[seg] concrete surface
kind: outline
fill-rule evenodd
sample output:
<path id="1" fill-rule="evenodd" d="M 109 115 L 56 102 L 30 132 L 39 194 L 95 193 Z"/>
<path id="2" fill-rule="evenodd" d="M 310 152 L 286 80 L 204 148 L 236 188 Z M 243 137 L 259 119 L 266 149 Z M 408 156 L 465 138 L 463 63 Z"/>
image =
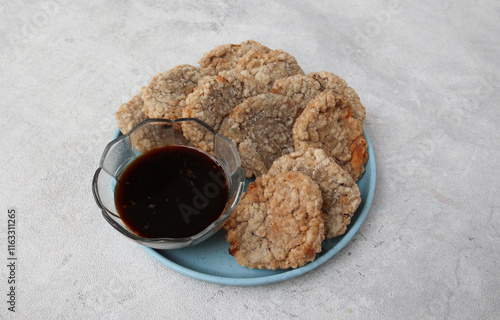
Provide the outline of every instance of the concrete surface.
<path id="1" fill-rule="evenodd" d="M 36 2 L 20 1 L 0 2 L 0 174 L 0 318 L 5 319 L 288 319 L 495 319 L 500 313 L 500 262 L 499 137 L 500 5 L 495 1 L 392 1 L 236 1 L 64 1 L 48 0 Z M 378 178 L 374 201 L 363 226 L 346 248 L 320 267 L 300 277 L 274 285 L 246 288 L 222 286 L 195 280 L 164 267 L 105 223 L 94 201 L 90 185 L 103 149 L 115 131 L 114 111 L 147 84 L 155 73 L 183 63 L 196 64 L 203 53 L 220 44 L 241 42 L 252 38 L 270 47 L 283 49 L 295 56 L 305 72 L 327 70 L 342 76 L 358 93 L 367 110 L 365 128 L 373 144 L 377 162 Z M 8 211 L 15 210 L 16 260 L 8 260 Z M 11 270 L 7 265 L 15 261 L 15 313 L 9 311 Z"/>

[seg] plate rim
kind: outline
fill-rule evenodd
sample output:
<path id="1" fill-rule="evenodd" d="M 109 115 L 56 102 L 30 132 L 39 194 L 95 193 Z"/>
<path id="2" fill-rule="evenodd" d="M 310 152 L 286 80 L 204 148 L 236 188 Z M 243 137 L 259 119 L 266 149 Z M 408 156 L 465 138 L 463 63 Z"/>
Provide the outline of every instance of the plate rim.
<path id="1" fill-rule="evenodd" d="M 276 274 L 259 277 L 240 278 L 236 278 L 221 276 L 217 276 L 193 270 L 189 268 L 176 263 L 163 256 L 155 249 L 140 245 L 139 246 L 154 259 L 170 269 L 191 278 L 217 284 L 233 286 L 254 286 L 277 283 L 297 277 L 306 273 L 316 268 L 332 258 L 346 246 L 362 226 L 370 208 L 374 197 L 376 182 L 376 164 L 372 144 L 365 130 L 363 130 L 367 141 L 370 167 L 370 180 L 368 186 L 368 193 L 362 210 L 359 214 L 354 225 L 352 225 L 335 246 L 313 261 L 299 268 L 286 270 L 283 272 Z M 112 139 L 115 139 L 122 134 L 119 128 L 117 128 Z"/>

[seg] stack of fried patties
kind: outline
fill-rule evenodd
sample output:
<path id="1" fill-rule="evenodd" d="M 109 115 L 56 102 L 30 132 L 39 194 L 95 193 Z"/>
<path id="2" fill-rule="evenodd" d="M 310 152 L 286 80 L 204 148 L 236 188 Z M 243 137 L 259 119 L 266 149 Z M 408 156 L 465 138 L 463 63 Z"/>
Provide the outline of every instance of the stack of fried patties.
<path id="1" fill-rule="evenodd" d="M 176 119 L 181 118 L 198 118 L 232 140 L 238 149 L 246 176 L 257 178 L 249 186 L 235 211 L 224 227 L 230 247 L 229 252 L 239 264 L 251 268 L 281 269 L 299 267 L 315 259 L 323 240 L 344 234 L 352 216 L 361 202 L 360 194 L 356 181 L 363 175 L 368 157 L 367 145 L 363 130 L 365 111 L 356 92 L 341 78 L 329 72 L 304 73 L 294 57 L 281 50 L 272 50 L 255 41 L 251 40 L 238 44 L 221 45 L 204 55 L 198 66 L 180 65 L 154 76 L 149 86 L 142 88 L 141 92 L 119 108 L 116 116 L 120 130 L 125 134 L 138 123 L 148 118 Z M 184 135 L 192 145 L 208 152 L 213 152 L 213 141 L 196 125 L 184 124 L 182 128 Z"/>

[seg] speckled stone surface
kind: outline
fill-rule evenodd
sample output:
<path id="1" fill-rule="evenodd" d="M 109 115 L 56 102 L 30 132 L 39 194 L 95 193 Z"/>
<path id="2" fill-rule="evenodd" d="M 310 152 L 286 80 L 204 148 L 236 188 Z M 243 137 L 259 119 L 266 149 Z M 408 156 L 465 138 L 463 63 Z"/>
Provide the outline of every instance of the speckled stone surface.
<path id="1" fill-rule="evenodd" d="M 343 2 L 319 1 L 211 1 L 141 1 L 87 1 L 79 3 L 51 0 L 33 2 L 20 0 L 0 3 L 0 142 L 0 319 L 333 319 L 495 319 L 500 313 L 500 202 L 499 198 L 500 116 L 500 41 L 500 5 L 495 1 L 422 1 L 411 4 L 400 0 Z M 344 249 L 325 264 L 298 278 L 272 285 L 246 288 L 223 286 L 195 280 L 164 267 L 135 244 L 116 233 L 102 218 L 91 193 L 91 181 L 103 150 L 115 131 L 114 113 L 157 73 L 183 63 L 196 64 L 205 52 L 220 44 L 241 42 L 252 38 L 271 48 L 279 48 L 293 54 L 305 72 L 326 70 L 342 76 L 358 93 L 368 112 L 365 127 L 373 145 L 377 161 L 377 187 L 371 210 L 359 232 Z M 7 239 L 8 212 L 11 208 L 16 211 L 15 314 L 8 310 L 9 278 Z"/>

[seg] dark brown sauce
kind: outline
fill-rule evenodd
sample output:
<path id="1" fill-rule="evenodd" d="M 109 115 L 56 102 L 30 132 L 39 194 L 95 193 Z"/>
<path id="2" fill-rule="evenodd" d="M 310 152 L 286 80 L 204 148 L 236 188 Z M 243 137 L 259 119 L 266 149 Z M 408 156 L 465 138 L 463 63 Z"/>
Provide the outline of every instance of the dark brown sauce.
<path id="1" fill-rule="evenodd" d="M 209 155 L 196 149 L 183 146 L 170 146 L 154 149 L 140 156 L 127 166 L 119 178 L 115 191 L 115 202 L 119 215 L 126 225 L 135 233 L 143 237 L 152 238 L 160 238 L 167 237 L 174 238 L 187 237 L 197 234 L 219 218 L 226 206 L 228 199 L 228 182 L 223 169 L 217 161 Z"/>

